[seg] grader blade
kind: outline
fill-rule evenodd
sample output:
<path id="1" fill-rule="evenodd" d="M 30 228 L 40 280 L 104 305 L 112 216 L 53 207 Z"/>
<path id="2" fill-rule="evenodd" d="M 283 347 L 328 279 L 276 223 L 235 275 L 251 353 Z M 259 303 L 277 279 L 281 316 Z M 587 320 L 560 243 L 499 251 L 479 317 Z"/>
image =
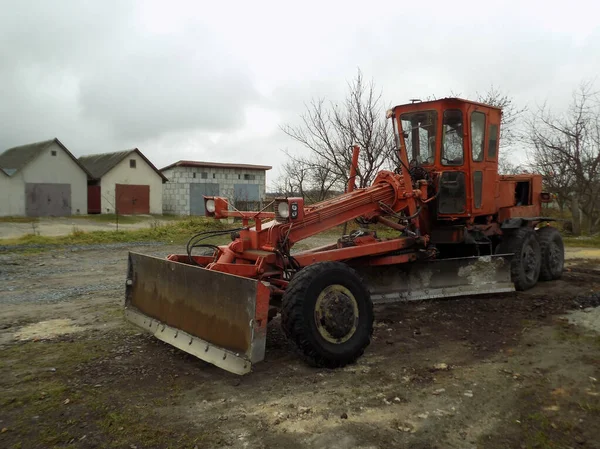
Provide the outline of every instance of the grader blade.
<path id="1" fill-rule="evenodd" d="M 418 300 L 459 296 L 511 292 L 515 290 L 514 285 L 511 280 L 510 265 L 511 255 L 496 255 L 475 257 L 447 259 L 383 267 L 370 267 L 362 273 L 369 288 L 374 303 L 386 303 L 399 301 Z"/>
<path id="2" fill-rule="evenodd" d="M 126 286 L 125 315 L 128 320 L 154 334 L 157 338 L 205 361 L 236 374 L 246 374 L 251 370 L 252 364 L 264 359 L 270 290 L 266 284 L 255 280 L 209 270 L 200 267 L 129 252 L 128 276 Z"/>

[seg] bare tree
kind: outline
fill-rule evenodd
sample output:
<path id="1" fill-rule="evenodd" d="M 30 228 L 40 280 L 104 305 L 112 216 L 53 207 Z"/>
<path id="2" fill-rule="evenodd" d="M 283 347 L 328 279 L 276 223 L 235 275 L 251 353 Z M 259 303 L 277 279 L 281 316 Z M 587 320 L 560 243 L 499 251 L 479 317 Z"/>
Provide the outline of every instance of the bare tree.
<path id="1" fill-rule="evenodd" d="M 524 170 L 519 166 L 513 163 L 506 157 L 500 157 L 498 163 L 498 172 L 503 175 L 513 175 L 523 173 Z"/>
<path id="2" fill-rule="evenodd" d="M 308 204 L 325 200 L 335 189 L 339 184 L 340 178 L 332 171 L 329 162 L 317 159 L 311 160 L 299 157 L 293 157 L 288 154 L 289 160 L 284 164 L 282 173 L 275 185 L 276 190 L 280 193 L 289 196 L 298 195 L 304 197 Z"/>
<path id="3" fill-rule="evenodd" d="M 282 126 L 282 131 L 311 151 L 306 159 L 291 157 L 289 168 L 293 169 L 289 175 L 297 181 L 298 177 L 296 172 L 299 167 L 306 167 L 308 176 L 303 176 L 303 191 L 318 190 L 318 197 L 324 197 L 331 188 L 342 190 L 348 178 L 352 155 L 351 146 L 356 143 L 362 147 L 357 172 L 357 186 L 362 187 L 368 186 L 381 169 L 391 167 L 396 157 L 393 146 L 391 131 L 385 113 L 381 92 L 377 91 L 373 82 L 365 82 L 359 69 L 357 75 L 348 85 L 348 94 L 343 103 L 330 102 L 323 99 L 312 100 L 306 107 L 307 111 L 301 116 L 302 122 L 299 126 L 286 125 Z"/>
<path id="4" fill-rule="evenodd" d="M 483 93 L 477 92 L 476 97 L 479 102 L 500 108 L 502 111 L 500 133 L 500 139 L 499 143 L 501 149 L 506 149 L 519 141 L 519 134 L 518 130 L 519 120 L 528 109 L 517 105 L 512 97 L 508 94 L 491 85 L 489 89 Z"/>
<path id="5" fill-rule="evenodd" d="M 546 104 L 539 107 L 528 121 L 527 138 L 529 145 L 533 168 L 544 176 L 547 185 L 552 193 L 556 194 L 560 204 L 569 203 L 573 216 L 573 232 L 578 235 L 580 231 L 579 213 L 580 209 L 586 219 L 590 231 L 594 230 L 600 222 L 600 213 L 598 199 L 600 192 L 600 93 L 593 90 L 593 82 L 583 82 L 573 93 L 571 103 L 564 114 L 554 114 Z"/>

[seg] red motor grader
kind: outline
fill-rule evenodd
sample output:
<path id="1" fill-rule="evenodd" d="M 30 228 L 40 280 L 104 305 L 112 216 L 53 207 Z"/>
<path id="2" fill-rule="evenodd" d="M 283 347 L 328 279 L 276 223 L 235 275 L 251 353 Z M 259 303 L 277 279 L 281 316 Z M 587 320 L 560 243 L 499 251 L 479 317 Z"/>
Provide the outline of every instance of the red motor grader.
<path id="1" fill-rule="evenodd" d="M 498 174 L 498 156 L 501 110 L 492 106 L 454 98 L 396 106 L 386 114 L 393 124 L 397 149 L 397 168 L 393 171 L 380 171 L 369 188 L 354 189 L 359 148 L 354 147 L 347 192 L 337 197 L 306 206 L 302 198 L 276 198 L 273 211 L 242 212 L 234 209 L 224 197 L 205 197 L 206 214 L 217 219 L 237 217 L 243 225 L 227 231 L 202 232 L 189 239 L 186 253 L 160 259 L 130 252 L 125 303 L 127 319 L 153 333 L 158 338 L 201 359 L 237 374 L 249 373 L 253 364 L 264 359 L 267 323 L 279 311 L 284 332 L 309 362 L 317 366 L 340 367 L 357 360 L 369 345 L 373 329 L 373 303 L 525 290 L 539 282 L 560 278 L 564 262 L 564 249 L 560 234 L 541 213 L 541 205 L 551 197 L 542 191 L 542 176 L 533 174 L 503 176 Z M 362 227 L 329 245 L 293 253 L 292 249 L 297 242 L 355 219 Z M 392 238 L 380 238 L 368 226 L 375 223 L 388 227 L 398 234 Z M 226 233 L 231 235 L 231 243 L 218 247 L 201 241 Z M 209 254 L 194 254 L 199 247 Z"/>

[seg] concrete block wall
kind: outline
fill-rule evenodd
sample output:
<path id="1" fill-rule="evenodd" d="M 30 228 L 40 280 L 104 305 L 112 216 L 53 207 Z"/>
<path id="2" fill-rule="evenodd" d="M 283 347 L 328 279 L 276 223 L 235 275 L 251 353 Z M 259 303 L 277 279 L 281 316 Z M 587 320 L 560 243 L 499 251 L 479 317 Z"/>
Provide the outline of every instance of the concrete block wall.
<path id="1" fill-rule="evenodd" d="M 170 180 L 163 185 L 163 212 L 167 214 L 186 215 L 190 215 L 190 183 L 204 183 L 219 184 L 219 196 L 225 197 L 229 199 L 230 203 L 234 203 L 234 184 L 259 184 L 259 197 L 264 200 L 266 192 L 266 172 L 263 170 L 257 170 L 226 168 L 192 167 L 174 167 L 162 172 Z M 243 178 L 245 174 L 250 175 L 254 175 L 255 180 L 247 180 Z M 202 173 L 206 174 L 204 179 Z"/>

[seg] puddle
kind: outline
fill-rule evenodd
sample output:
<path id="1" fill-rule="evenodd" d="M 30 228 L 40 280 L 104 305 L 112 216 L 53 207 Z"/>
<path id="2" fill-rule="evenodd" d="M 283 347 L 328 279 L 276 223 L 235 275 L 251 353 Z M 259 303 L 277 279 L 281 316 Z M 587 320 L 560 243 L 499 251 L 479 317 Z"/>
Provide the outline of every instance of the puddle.
<path id="1" fill-rule="evenodd" d="M 52 319 L 54 320 L 43 321 L 22 327 L 15 335 L 15 339 L 20 341 L 37 340 L 52 339 L 64 335 L 82 331 L 83 328 L 73 323 L 73 320 L 69 319 Z"/>
<path id="2" fill-rule="evenodd" d="M 566 316 L 567 320 L 571 323 L 576 325 L 581 326 L 593 331 L 600 333 L 600 307 L 589 307 L 582 310 L 571 312 Z"/>

